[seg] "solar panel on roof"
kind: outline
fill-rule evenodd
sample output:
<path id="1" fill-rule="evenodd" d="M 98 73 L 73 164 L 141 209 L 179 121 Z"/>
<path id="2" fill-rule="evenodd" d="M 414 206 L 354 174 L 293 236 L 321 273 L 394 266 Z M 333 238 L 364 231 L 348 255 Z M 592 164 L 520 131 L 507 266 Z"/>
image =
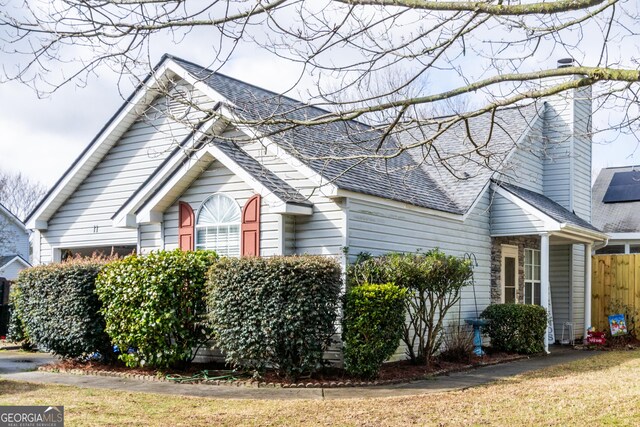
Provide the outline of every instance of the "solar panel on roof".
<path id="1" fill-rule="evenodd" d="M 603 203 L 614 203 L 625 202 L 640 201 L 640 171 L 629 171 L 627 172 L 616 172 L 613 176 L 603 199 Z"/>

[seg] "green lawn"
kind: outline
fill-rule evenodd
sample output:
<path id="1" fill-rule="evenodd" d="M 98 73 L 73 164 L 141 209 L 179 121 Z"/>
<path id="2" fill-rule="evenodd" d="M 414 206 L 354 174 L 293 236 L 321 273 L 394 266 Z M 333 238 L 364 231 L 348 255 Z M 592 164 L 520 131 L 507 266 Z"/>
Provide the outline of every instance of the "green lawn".
<path id="1" fill-rule="evenodd" d="M 599 426 L 604 425 L 640 425 L 640 351 L 602 353 L 592 358 L 515 377 L 495 383 L 462 391 L 409 397 L 360 400 L 294 401 L 225 400 L 120 392 L 60 386 L 45 386 L 5 381 L 0 381 L 0 404 L 47 405 L 64 405 L 67 425 L 148 425 L 152 426 L 245 425 L 369 425 L 434 425 L 438 426 L 461 425 L 498 425 L 502 426 L 557 425 Z"/>

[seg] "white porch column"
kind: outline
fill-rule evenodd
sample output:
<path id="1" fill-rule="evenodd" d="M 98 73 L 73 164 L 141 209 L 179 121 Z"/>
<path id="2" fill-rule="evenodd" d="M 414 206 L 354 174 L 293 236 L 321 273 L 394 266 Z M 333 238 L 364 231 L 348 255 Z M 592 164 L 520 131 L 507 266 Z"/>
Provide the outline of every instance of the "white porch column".
<path id="1" fill-rule="evenodd" d="M 584 332 L 583 339 L 587 340 L 586 339 L 587 335 L 587 330 L 591 325 L 591 313 L 592 291 L 592 244 L 585 244 L 585 271 L 584 306 Z"/>
<path id="2" fill-rule="evenodd" d="M 541 305 L 547 312 L 547 316 L 549 313 L 550 286 L 549 277 L 549 266 L 550 262 L 549 257 L 550 253 L 549 246 L 549 234 L 542 234 L 540 242 L 541 254 L 541 267 L 540 276 L 541 284 L 540 297 Z M 544 348 L 546 353 L 549 353 L 549 326 L 547 325 L 544 336 Z"/>

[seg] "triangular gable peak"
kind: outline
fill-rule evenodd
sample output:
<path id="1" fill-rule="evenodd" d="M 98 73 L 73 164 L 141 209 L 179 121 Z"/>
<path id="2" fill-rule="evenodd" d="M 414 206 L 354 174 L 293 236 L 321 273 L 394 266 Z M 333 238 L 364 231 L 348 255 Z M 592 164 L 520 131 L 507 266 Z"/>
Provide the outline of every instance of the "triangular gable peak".
<path id="1" fill-rule="evenodd" d="M 113 217 L 114 227 L 136 227 L 141 224 L 161 222 L 163 213 L 213 161 L 218 161 L 246 183 L 258 194 L 264 197 L 271 213 L 278 213 L 294 215 L 311 215 L 313 211 L 312 204 L 294 189 L 234 144 L 227 141 L 211 139 L 208 135 L 204 141 L 195 139 L 194 149 L 189 152 L 180 151 L 174 154 L 129 200 Z"/>
<path id="2" fill-rule="evenodd" d="M 89 175 L 128 129 L 144 112 L 158 96 L 164 93 L 165 89 L 177 79 L 182 80 L 204 95 L 215 104 L 214 108 L 222 110 L 220 104 L 233 105 L 229 100 L 192 75 L 169 55 L 165 55 L 161 61 L 124 103 L 45 196 L 27 218 L 25 222 L 28 229 L 46 230 L 48 226 L 47 222 Z M 337 192 L 335 188 L 320 176 L 283 151 L 274 143 L 248 127 L 242 127 L 242 130 L 253 138 L 259 139 L 269 151 L 293 166 L 311 180 L 324 188 L 327 195 Z M 169 157 L 173 157 L 180 152 L 185 152 L 185 145 L 197 143 L 205 132 L 214 135 L 220 132 L 226 125 L 226 120 L 211 120 L 195 130 L 173 150 Z M 117 218 L 118 226 L 127 226 L 131 219 Z M 225 109 L 227 117 L 232 118 L 230 111 Z M 167 166 L 164 161 L 159 167 Z M 145 182 L 136 193 L 141 190 Z"/>
<path id="3" fill-rule="evenodd" d="M 178 75 L 175 71 L 176 65 L 168 58 L 164 58 L 156 67 L 139 85 L 110 119 L 40 202 L 27 218 L 25 222 L 28 229 L 47 229 L 47 222 L 66 200 L 101 161 L 122 136 L 153 102 L 175 79 Z"/>
<path id="4" fill-rule="evenodd" d="M 545 196 L 507 183 L 494 182 L 490 185 L 493 192 L 491 208 L 491 237 L 548 234 L 556 236 L 563 243 L 588 243 L 607 240 L 607 235 L 576 215 Z"/>

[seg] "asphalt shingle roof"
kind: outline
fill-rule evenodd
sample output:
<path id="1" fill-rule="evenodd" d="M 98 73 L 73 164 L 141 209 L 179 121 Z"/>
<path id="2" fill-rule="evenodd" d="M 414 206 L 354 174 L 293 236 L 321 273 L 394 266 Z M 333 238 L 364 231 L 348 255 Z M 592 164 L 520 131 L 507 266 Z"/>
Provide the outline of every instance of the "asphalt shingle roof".
<path id="1" fill-rule="evenodd" d="M 537 208 L 555 220 L 560 223 L 564 223 L 575 226 L 598 232 L 603 232 L 591 224 L 552 200 L 545 196 L 540 194 L 508 183 L 500 182 L 498 185 L 533 206 Z"/>
<path id="2" fill-rule="evenodd" d="M 220 149 L 243 169 L 250 174 L 281 200 L 285 202 L 295 203 L 311 207 L 311 203 L 303 196 L 287 183 L 265 167 L 231 141 L 214 139 L 208 143 L 212 144 Z"/>
<path id="3" fill-rule="evenodd" d="M 464 123 L 459 123 L 438 137 L 434 145 L 441 157 L 451 156 L 449 166 L 455 175 L 439 162 L 434 151 L 421 147 L 404 151 L 399 155 L 388 159 L 370 158 L 373 150 L 379 143 L 382 133 L 358 122 L 351 121 L 311 126 L 301 126 L 275 133 L 269 137 L 317 173 L 341 189 L 385 198 L 437 210 L 460 214 L 466 212 L 488 182 L 491 176 L 515 146 L 515 142 L 527 129 L 538 113 L 538 108 L 532 106 L 499 110 L 493 119 L 489 114 L 470 119 L 469 124 L 473 141 L 469 138 Z M 182 67 L 234 104 L 236 113 L 248 122 L 274 117 L 305 120 L 327 114 L 327 111 L 212 71 L 182 59 L 171 57 Z M 398 147 L 404 147 L 437 131 L 426 126 L 405 129 L 394 137 L 387 139 L 378 153 L 386 154 L 396 152 Z M 486 157 L 472 152 L 473 142 L 482 144 L 489 140 L 484 150 Z M 273 131 L 275 126 L 263 127 L 262 132 Z"/>
<path id="4" fill-rule="evenodd" d="M 592 187 L 592 221 L 594 225 L 600 228 L 605 232 L 610 233 L 640 232 L 640 201 L 630 202 L 608 203 L 602 203 L 612 178 L 616 172 L 623 172 L 638 171 L 638 177 L 640 180 L 640 166 L 630 166 L 628 167 L 619 167 L 605 168 L 601 170 Z"/>

